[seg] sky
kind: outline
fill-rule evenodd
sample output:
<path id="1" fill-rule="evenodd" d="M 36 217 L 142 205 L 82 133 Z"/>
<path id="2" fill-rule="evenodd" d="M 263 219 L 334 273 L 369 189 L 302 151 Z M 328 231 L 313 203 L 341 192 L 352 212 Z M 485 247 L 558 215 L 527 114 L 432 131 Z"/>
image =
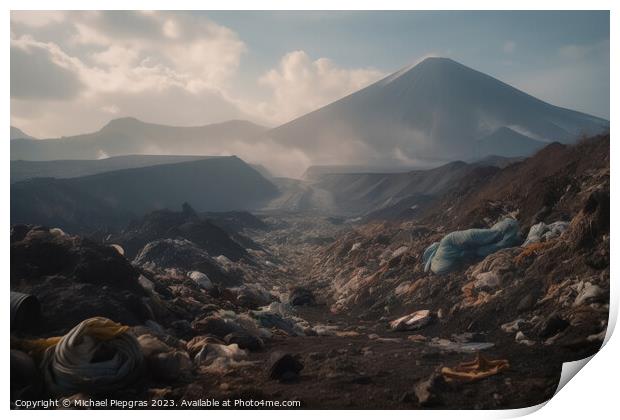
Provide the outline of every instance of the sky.
<path id="1" fill-rule="evenodd" d="M 201 125 L 233 119 L 245 119 L 268 126 L 277 126 L 367 86 L 393 72 L 429 56 L 446 56 L 497 78 L 550 103 L 609 119 L 609 13 L 576 11 L 494 12 L 353 12 L 237 12 L 144 12 L 54 12 L 12 11 L 11 16 L 11 124 L 36 137 L 47 138 L 97 131 L 111 119 L 130 116 L 150 122 L 182 126 Z"/>

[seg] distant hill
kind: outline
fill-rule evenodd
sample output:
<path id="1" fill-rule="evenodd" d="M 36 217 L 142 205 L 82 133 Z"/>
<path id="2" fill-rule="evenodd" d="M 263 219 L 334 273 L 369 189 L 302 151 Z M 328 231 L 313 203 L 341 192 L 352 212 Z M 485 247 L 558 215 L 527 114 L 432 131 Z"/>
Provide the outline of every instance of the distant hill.
<path id="1" fill-rule="evenodd" d="M 18 139 L 34 139 L 36 138 L 27 134 L 17 127 L 11 126 L 10 129 L 10 138 L 11 140 Z"/>
<path id="2" fill-rule="evenodd" d="M 525 159 L 525 157 L 508 157 L 493 155 L 489 155 L 479 160 L 475 161 L 476 164 L 480 166 L 489 166 L 496 167 L 501 169 L 506 167 L 514 163 L 521 161 Z"/>
<path id="3" fill-rule="evenodd" d="M 432 198 L 440 195 L 451 188 L 480 165 L 457 161 L 431 169 L 392 173 L 325 173 L 312 180 L 302 181 L 284 178 L 276 178 L 272 181 L 278 186 L 282 193 L 269 203 L 268 207 L 292 211 L 308 211 L 353 216 L 363 216 L 396 205 L 407 207 L 429 203 Z"/>
<path id="4" fill-rule="evenodd" d="M 113 171 L 82 177 L 64 179 L 38 178 L 18 182 L 11 184 L 11 223 L 33 223 L 59 227 L 75 231 L 89 231 L 111 227 L 122 227 L 132 219 L 154 210 L 179 208 L 182 203 L 188 202 L 198 211 L 225 211 L 255 209 L 278 194 L 277 188 L 241 159 L 234 157 L 215 157 L 207 159 Z"/>
<path id="5" fill-rule="evenodd" d="M 134 118 L 122 118 L 111 121 L 99 131 L 93 133 L 53 139 L 34 140 L 30 139 L 16 139 L 11 141 L 11 160 L 55 160 L 78 159 L 99 159 L 103 157 L 140 154 L 161 155 L 212 155 L 226 150 L 227 143 L 242 140 L 250 140 L 266 131 L 265 127 L 244 120 L 234 120 L 221 123 L 194 127 L 177 127 L 143 122 Z"/>
<path id="6" fill-rule="evenodd" d="M 41 161 L 31 161 L 19 160 L 11 161 L 10 167 L 11 179 L 11 183 L 37 177 L 70 178 L 92 175 L 100 173 L 123 169 L 137 168 L 162 164 L 208 159 L 210 156 L 178 156 L 156 155 L 130 155 L 128 156 L 120 156 L 103 159 L 93 160 L 63 160 Z"/>
<path id="7" fill-rule="evenodd" d="M 408 172 L 414 170 L 425 169 L 429 169 L 433 166 L 429 164 L 424 167 L 405 165 L 390 165 L 386 166 L 368 165 L 314 165 L 307 168 L 302 177 L 302 179 L 309 180 L 319 180 L 323 175 L 330 174 L 365 173 L 391 173 Z"/>
<path id="8" fill-rule="evenodd" d="M 325 174 L 313 187 L 329 192 L 336 207 L 346 213 L 361 215 L 373 211 L 396 204 L 402 200 L 414 196 L 432 196 L 437 195 L 447 190 L 462 178 L 467 176 L 474 166 L 463 162 L 457 161 L 429 170 L 421 170 L 399 173 Z"/>

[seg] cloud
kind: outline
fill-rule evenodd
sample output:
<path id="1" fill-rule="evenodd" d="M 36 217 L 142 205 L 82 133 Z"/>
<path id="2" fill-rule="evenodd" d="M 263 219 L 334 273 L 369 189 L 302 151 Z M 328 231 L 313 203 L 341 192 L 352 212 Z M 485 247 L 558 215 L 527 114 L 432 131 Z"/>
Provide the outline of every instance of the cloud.
<path id="1" fill-rule="evenodd" d="M 321 107 L 364 87 L 380 79 L 385 73 L 371 68 L 358 68 L 348 69 L 339 67 L 332 61 L 326 58 L 320 58 L 314 61 L 303 51 L 293 51 L 282 57 L 278 66 L 270 70 L 260 77 L 259 83 L 271 89 L 271 97 L 269 102 L 263 103 L 260 109 L 267 117 L 275 121 L 284 122 Z"/>
<path id="2" fill-rule="evenodd" d="M 514 41 L 508 40 L 503 44 L 502 49 L 504 52 L 505 53 L 510 54 L 514 53 L 514 52 L 516 48 L 516 44 Z"/>
<path id="3" fill-rule="evenodd" d="M 11 41 L 12 45 L 11 84 L 14 123 L 42 138 L 91 131 L 104 124 L 112 116 L 133 116 L 151 121 L 179 125 L 198 125 L 236 118 L 250 119 L 262 123 L 277 125 L 343 97 L 381 78 L 385 74 L 373 68 L 343 68 L 327 58 L 312 59 L 303 51 L 294 51 L 284 55 L 274 68 L 264 73 L 257 81 L 256 89 L 262 88 L 265 96 L 252 99 L 238 90 L 239 67 L 248 47 L 234 31 L 211 20 L 207 16 L 179 12 L 74 11 L 57 13 L 37 12 L 12 12 L 11 17 Z M 72 122 L 67 115 L 81 115 Z M 57 101 L 73 101 L 58 105 Z"/>
<path id="4" fill-rule="evenodd" d="M 56 23 L 63 22 L 66 17 L 66 13 L 62 11 L 11 11 L 11 22 L 21 23 L 33 27 L 40 27 L 47 26 L 52 23 Z"/>
<path id="5" fill-rule="evenodd" d="M 25 39 L 11 41 L 10 59 L 11 75 L 10 81 L 11 85 L 11 96 L 15 98 L 32 99 L 65 100 L 73 98 L 79 94 L 83 87 L 78 75 L 72 65 L 71 61 L 54 46 Z"/>
<path id="6" fill-rule="evenodd" d="M 12 121 L 43 137 L 48 137 L 94 130 L 109 119 L 111 109 L 118 115 L 135 116 L 146 120 L 179 125 L 195 125 L 235 118 L 250 118 L 229 93 L 246 47 L 235 32 L 210 20 L 205 16 L 195 16 L 184 13 L 140 12 L 90 12 L 51 14 L 36 12 L 12 12 L 11 17 L 11 77 Z M 58 105 L 57 101 L 72 102 Z M 66 115 L 72 115 L 73 123 Z"/>

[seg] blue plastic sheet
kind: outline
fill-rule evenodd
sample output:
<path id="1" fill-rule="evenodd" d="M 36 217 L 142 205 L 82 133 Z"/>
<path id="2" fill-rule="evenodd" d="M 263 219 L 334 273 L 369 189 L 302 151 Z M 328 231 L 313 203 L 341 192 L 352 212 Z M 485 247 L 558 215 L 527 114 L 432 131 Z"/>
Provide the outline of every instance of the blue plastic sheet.
<path id="1" fill-rule="evenodd" d="M 518 223 L 515 219 L 505 218 L 488 229 L 471 229 L 449 233 L 438 242 L 431 244 L 425 251 L 423 255 L 423 261 L 425 265 L 425 271 L 431 271 L 436 274 L 444 274 L 453 270 L 461 262 L 467 259 L 487 256 L 499 250 L 520 244 Z"/>

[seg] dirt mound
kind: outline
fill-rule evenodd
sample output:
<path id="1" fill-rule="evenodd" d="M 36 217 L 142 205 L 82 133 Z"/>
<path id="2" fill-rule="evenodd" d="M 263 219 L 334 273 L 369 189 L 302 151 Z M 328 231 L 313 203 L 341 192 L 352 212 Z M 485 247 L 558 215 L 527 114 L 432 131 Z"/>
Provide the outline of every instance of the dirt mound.
<path id="1" fill-rule="evenodd" d="M 58 229 L 21 225 L 13 227 L 11 234 L 11 274 L 10 278 L 11 290 L 31 294 L 37 297 L 41 303 L 41 307 L 43 323 L 38 327 L 42 330 L 60 330 L 72 327 L 85 318 L 102 315 L 130 324 L 135 324 L 145 319 L 146 311 L 141 301 L 145 294 L 138 281 L 139 273 L 112 247 L 101 245 L 80 237 L 68 235 Z"/>
<path id="2" fill-rule="evenodd" d="M 442 224 L 451 229 L 476 226 L 497 218 L 498 214 L 514 212 L 524 228 L 541 221 L 550 222 L 557 220 L 568 220 L 578 212 L 582 204 L 580 194 L 595 185 L 599 185 L 609 178 L 609 134 L 583 140 L 571 146 L 554 143 L 544 148 L 532 157 L 513 164 L 499 171 L 489 168 L 479 168 L 480 173 L 470 179 L 465 179 L 434 208 L 427 212 L 428 217 L 424 220 L 428 223 Z"/>
<path id="3" fill-rule="evenodd" d="M 123 245 L 128 257 L 133 259 L 147 243 L 155 240 L 183 238 L 191 241 L 214 257 L 220 255 L 224 255 L 231 260 L 236 261 L 247 256 L 245 249 L 238 243 L 233 240 L 226 231 L 207 220 L 198 216 L 187 204 L 182 212 L 163 210 L 151 212 L 140 219 L 132 222 L 123 233 L 110 239 L 110 241 Z"/>
<path id="4" fill-rule="evenodd" d="M 134 260 L 135 265 L 154 270 L 176 269 L 184 272 L 197 271 L 204 273 L 212 280 L 218 284 L 228 286 L 241 284 L 242 277 L 232 276 L 225 272 L 217 261 L 209 256 L 207 252 L 197 246 L 192 242 L 185 239 L 163 239 L 147 243 Z"/>

